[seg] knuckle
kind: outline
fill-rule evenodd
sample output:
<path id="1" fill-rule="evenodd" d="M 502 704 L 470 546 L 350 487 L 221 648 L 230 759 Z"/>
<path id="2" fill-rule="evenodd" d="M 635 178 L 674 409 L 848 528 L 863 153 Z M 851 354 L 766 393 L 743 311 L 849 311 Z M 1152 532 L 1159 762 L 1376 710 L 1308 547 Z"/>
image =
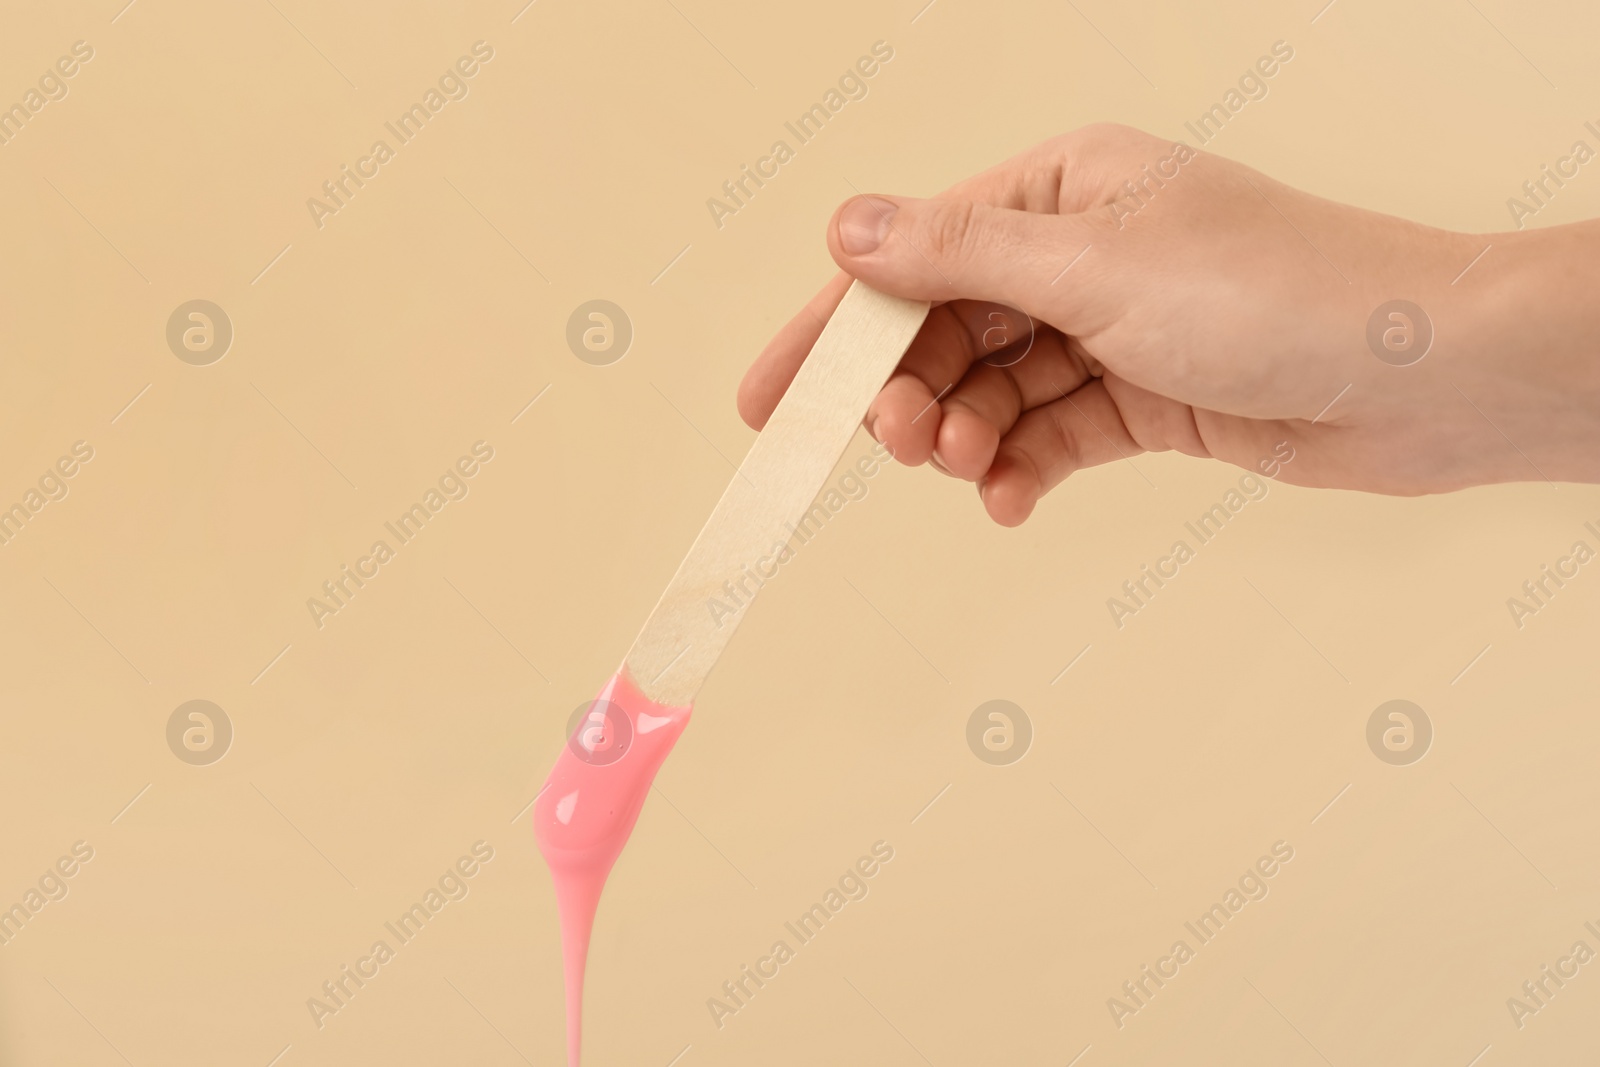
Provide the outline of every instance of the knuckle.
<path id="1" fill-rule="evenodd" d="M 1123 146 L 1140 143 L 1150 140 L 1150 135 L 1141 130 L 1124 124 L 1112 122 L 1101 122 L 1084 127 L 1081 132 L 1095 145 L 1101 147 Z"/>
<path id="2" fill-rule="evenodd" d="M 1080 151 L 1093 150 L 1102 150 L 1110 146 L 1124 142 L 1129 135 L 1137 133 L 1131 128 L 1115 122 L 1097 122 L 1080 127 L 1061 136 L 1064 147 Z"/>
<path id="3" fill-rule="evenodd" d="M 1054 432 L 1054 449 L 1057 459 L 1055 469 L 1063 473 L 1067 473 L 1078 469 L 1082 458 L 1078 438 L 1070 421 L 1075 412 L 1058 404 L 1051 407 L 1050 425 Z"/>
<path id="4" fill-rule="evenodd" d="M 1081 127 L 1061 136 L 1057 139 L 1061 152 L 1069 158 L 1083 159 L 1088 158 L 1126 161 L 1139 158 L 1170 143 L 1136 128 L 1113 122 L 1100 122 Z"/>
<path id="5" fill-rule="evenodd" d="M 940 207 L 929 221 L 926 236 L 929 246 L 929 253 L 933 258 L 943 261 L 959 261 L 969 254 L 977 236 L 976 205 L 966 201 L 942 201 Z"/>

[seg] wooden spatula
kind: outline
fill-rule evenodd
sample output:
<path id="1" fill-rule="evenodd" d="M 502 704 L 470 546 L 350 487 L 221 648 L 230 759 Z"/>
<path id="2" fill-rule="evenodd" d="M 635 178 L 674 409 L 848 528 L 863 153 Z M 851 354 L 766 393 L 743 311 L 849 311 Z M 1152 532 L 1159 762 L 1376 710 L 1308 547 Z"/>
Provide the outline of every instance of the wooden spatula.
<path id="1" fill-rule="evenodd" d="M 602 690 L 562 752 L 534 806 L 536 840 L 552 872 L 561 924 L 567 999 L 568 1064 L 577 1067 L 581 1052 L 582 993 L 587 947 L 604 882 L 638 818 L 656 772 L 688 722 L 691 705 L 760 587 L 747 589 L 739 612 L 714 612 L 711 601 L 761 559 L 787 543 L 795 526 L 812 504 L 867 410 L 924 321 L 930 305 L 883 295 L 854 281 L 649 617 L 619 671 Z"/>
<path id="2" fill-rule="evenodd" d="M 930 305 L 884 295 L 855 280 L 847 292 L 644 625 L 624 663 L 643 694 L 660 704 L 688 706 L 706 679 L 747 611 L 719 617 L 707 606 L 712 598 L 724 596 L 724 583 L 739 581 L 745 570 L 792 538 L 792 528 L 811 506 L 866 413 L 868 405 L 887 380 L 926 317 Z"/>

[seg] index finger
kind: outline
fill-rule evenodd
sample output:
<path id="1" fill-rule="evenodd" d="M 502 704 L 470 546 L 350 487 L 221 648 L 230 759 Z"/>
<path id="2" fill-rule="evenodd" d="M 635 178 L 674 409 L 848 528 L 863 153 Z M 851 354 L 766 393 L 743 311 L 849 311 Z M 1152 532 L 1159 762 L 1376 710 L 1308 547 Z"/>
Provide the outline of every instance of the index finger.
<path id="1" fill-rule="evenodd" d="M 854 279 L 841 270 L 768 343 L 746 373 L 738 389 L 737 406 L 742 419 L 755 430 L 762 429 Z"/>

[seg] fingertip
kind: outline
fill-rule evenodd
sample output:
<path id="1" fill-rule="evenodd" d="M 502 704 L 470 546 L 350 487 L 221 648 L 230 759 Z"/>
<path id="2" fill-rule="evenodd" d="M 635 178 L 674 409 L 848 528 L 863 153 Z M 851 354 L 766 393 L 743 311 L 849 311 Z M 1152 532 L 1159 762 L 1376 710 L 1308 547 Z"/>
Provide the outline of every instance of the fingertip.
<path id="1" fill-rule="evenodd" d="M 746 372 L 736 392 L 736 407 L 743 422 L 759 431 L 764 427 L 824 328 L 853 279 L 842 273 L 836 275 L 792 318 L 775 334 Z"/>
<path id="2" fill-rule="evenodd" d="M 874 435 L 888 447 L 893 457 L 900 463 L 907 466 L 918 466 L 927 463 L 933 451 L 934 434 L 923 430 L 899 412 L 887 411 L 878 417 L 877 425 L 878 433 Z M 935 410 L 923 416 L 922 422 L 938 418 Z"/>
<path id="3" fill-rule="evenodd" d="M 758 431 L 764 428 L 799 368 L 806 352 L 795 342 L 796 322 L 792 321 L 770 340 L 744 374 L 736 393 L 736 407 L 741 418 L 748 426 Z"/>
<path id="4" fill-rule="evenodd" d="M 753 382 L 755 375 L 753 367 L 741 381 L 736 393 L 736 408 L 742 420 L 751 428 L 757 431 L 763 429 L 771 414 L 772 408 L 766 405 L 758 394 L 757 386 Z"/>
<path id="5" fill-rule="evenodd" d="M 876 252 L 891 232 L 893 219 L 900 206 L 898 199 L 876 194 L 858 194 L 847 199 L 838 206 L 829 221 L 827 229 L 827 244 L 836 262 L 848 272 L 855 262 Z"/>
<path id="6" fill-rule="evenodd" d="M 939 427 L 935 452 L 945 469 L 954 476 L 969 481 L 976 481 L 990 470 L 999 445 L 1000 435 L 996 427 L 971 409 L 959 404 L 947 406 Z"/>
<path id="7" fill-rule="evenodd" d="M 849 198 L 836 209 L 827 226 L 826 242 L 831 256 L 841 270 L 882 292 L 911 299 L 950 299 L 950 286 L 934 272 L 928 277 L 922 276 L 929 263 L 919 254 L 912 257 L 908 250 L 916 248 L 906 230 L 904 211 L 921 202 L 913 198 L 862 193 Z"/>
<path id="8" fill-rule="evenodd" d="M 979 484 L 980 497 L 987 513 L 997 524 L 1008 527 L 1018 527 L 1032 514 L 1040 495 L 1040 482 L 1030 465 L 1003 458 L 998 460 Z"/>
<path id="9" fill-rule="evenodd" d="M 874 436 L 889 447 L 893 456 L 904 465 L 917 466 L 927 462 L 932 453 L 940 423 L 940 410 L 927 386 L 913 375 L 896 373 L 876 398 L 868 414 Z"/>

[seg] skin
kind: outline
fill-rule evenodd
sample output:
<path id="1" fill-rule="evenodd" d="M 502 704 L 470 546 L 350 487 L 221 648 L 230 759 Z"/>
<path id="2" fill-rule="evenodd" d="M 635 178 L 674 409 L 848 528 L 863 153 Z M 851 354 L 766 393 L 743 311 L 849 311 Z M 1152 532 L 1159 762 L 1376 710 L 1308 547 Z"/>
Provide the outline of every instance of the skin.
<path id="1" fill-rule="evenodd" d="M 1600 482 L 1600 300 L 1600 222 L 1487 235 L 1450 232 L 1317 198 L 1237 163 L 1119 126 L 1092 126 L 1052 139 L 929 200 L 882 195 L 852 198 L 830 220 L 826 242 L 841 272 L 772 340 L 747 373 L 737 396 L 741 415 L 753 428 L 763 427 L 853 277 L 889 294 L 935 303 L 926 323 L 865 417 L 867 429 L 908 465 L 926 464 L 976 485 L 989 516 L 1004 526 L 1020 525 L 1043 495 L 1077 470 L 1156 450 L 1213 458 L 1303 485 L 1412 496 L 1509 481 Z M 1415 302 L 1433 327 L 1433 342 L 1419 361 L 1399 367 L 1378 357 L 1368 343 L 1368 319 L 1394 298 Z M 1406 340 L 1407 319 L 1383 319 L 1394 344 Z M 1414 359 L 1424 325 L 1411 321 L 1411 347 L 1391 360 Z"/>

